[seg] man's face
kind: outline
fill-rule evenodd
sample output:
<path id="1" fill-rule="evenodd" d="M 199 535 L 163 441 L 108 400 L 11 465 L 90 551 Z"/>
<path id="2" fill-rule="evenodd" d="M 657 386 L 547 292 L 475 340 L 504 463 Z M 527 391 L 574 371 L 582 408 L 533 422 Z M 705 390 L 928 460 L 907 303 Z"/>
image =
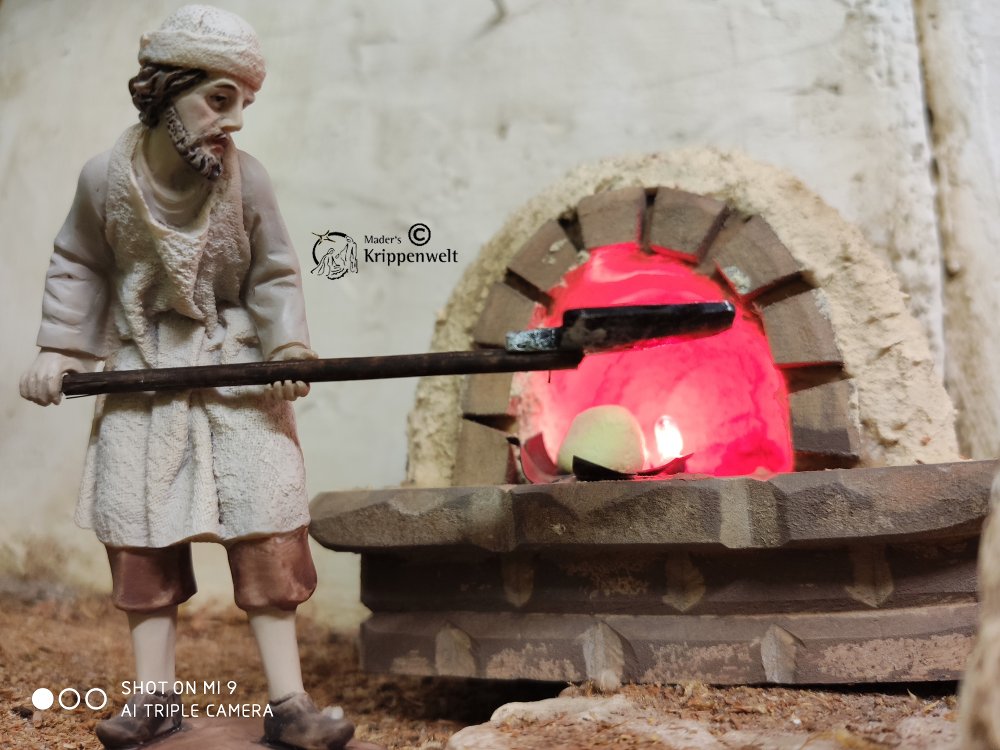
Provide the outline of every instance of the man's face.
<path id="1" fill-rule="evenodd" d="M 254 101 L 254 95 L 251 89 L 237 79 L 221 76 L 213 76 L 180 94 L 164 114 L 164 121 L 176 149 L 192 168 L 209 179 L 217 179 L 222 173 L 224 155 L 230 141 L 230 134 L 241 129 L 243 109 Z"/>

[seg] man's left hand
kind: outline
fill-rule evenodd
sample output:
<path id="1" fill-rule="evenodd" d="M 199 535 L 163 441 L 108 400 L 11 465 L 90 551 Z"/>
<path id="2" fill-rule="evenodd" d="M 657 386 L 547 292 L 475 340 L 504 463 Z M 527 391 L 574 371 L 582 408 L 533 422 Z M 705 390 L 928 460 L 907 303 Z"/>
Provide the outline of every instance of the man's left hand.
<path id="1" fill-rule="evenodd" d="M 285 380 L 276 382 L 267 386 L 268 395 L 272 398 L 293 401 L 308 394 L 310 390 L 310 385 L 302 381 Z M 276 350 L 270 357 L 268 361 L 285 361 L 311 359 L 317 359 L 318 355 L 312 350 L 300 344 L 293 344 Z"/>

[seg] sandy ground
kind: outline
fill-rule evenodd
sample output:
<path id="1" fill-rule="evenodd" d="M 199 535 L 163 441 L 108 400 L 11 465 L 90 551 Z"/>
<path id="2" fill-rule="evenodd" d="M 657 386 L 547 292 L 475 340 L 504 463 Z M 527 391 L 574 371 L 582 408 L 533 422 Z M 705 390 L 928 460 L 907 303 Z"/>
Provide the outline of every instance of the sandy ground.
<path id="1" fill-rule="evenodd" d="M 95 722 L 112 714 L 112 706 L 100 712 L 86 709 L 35 711 L 30 702 L 35 688 L 76 688 L 82 694 L 92 686 L 106 689 L 116 711 L 124 702 L 120 683 L 132 677 L 126 617 L 109 605 L 106 597 L 76 595 L 22 583 L 0 587 L 0 748 L 70 750 L 101 748 L 92 731 Z M 572 686 L 548 683 L 506 683 L 369 675 L 360 671 L 352 634 L 333 632 L 318 623 L 300 617 L 299 628 L 305 685 L 319 704 L 340 704 L 357 725 L 357 736 L 396 749 L 441 750 L 452 734 L 468 725 L 486 722 L 498 706 L 513 701 L 529 701 L 563 695 L 596 694 L 592 685 Z M 714 688 L 698 684 L 627 686 L 621 691 L 635 702 L 672 718 L 698 720 L 716 737 L 733 730 L 805 731 L 848 748 L 899 747 L 895 726 L 907 717 L 931 715 L 954 719 L 954 683 L 932 685 L 842 689 Z M 178 677 L 198 681 L 199 692 L 184 695 L 184 704 L 265 704 L 266 694 L 255 646 L 242 613 L 235 608 L 218 611 L 182 611 L 178 639 Z M 638 747 L 610 730 L 588 738 L 588 748 Z M 222 696 L 201 691 L 203 681 L 221 681 Z M 225 684 L 231 680 L 238 684 L 231 697 Z"/>

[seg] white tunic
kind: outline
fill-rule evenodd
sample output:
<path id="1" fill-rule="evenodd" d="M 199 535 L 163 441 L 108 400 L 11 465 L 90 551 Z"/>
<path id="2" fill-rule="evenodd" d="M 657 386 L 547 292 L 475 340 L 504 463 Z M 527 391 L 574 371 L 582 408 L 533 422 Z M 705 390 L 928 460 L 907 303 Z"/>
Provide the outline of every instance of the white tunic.
<path id="1" fill-rule="evenodd" d="M 132 162 L 146 129 L 138 125 L 126 131 L 113 150 L 90 161 L 82 172 L 74 205 L 57 238 L 46 284 L 38 346 L 86 353 L 104 359 L 106 370 L 256 362 L 289 343 L 309 345 L 298 264 L 262 165 L 230 145 L 223 176 L 214 186 L 201 211 L 187 227 L 172 228 L 153 218 L 140 190 Z M 290 531 L 309 522 L 302 458 L 290 403 L 262 398 L 260 386 L 193 390 L 171 393 L 99 396 L 76 515 L 79 525 L 94 529 L 100 541 L 113 546 L 160 547 L 187 540 L 227 540 Z"/>

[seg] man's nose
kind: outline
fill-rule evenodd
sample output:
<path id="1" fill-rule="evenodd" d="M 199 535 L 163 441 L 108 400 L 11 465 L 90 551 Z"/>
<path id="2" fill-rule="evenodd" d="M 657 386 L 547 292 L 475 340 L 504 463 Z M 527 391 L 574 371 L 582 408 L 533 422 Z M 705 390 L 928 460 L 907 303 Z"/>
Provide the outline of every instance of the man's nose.
<path id="1" fill-rule="evenodd" d="M 234 108 L 224 113 L 218 124 L 223 131 L 228 133 L 238 131 L 242 128 L 243 122 L 242 108 Z"/>

